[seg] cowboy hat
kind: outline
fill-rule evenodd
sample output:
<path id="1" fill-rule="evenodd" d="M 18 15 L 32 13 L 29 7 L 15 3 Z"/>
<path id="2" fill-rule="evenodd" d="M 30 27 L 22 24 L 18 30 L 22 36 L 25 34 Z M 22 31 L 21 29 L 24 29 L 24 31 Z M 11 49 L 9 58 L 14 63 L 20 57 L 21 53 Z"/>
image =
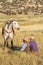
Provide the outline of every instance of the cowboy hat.
<path id="1" fill-rule="evenodd" d="M 23 38 L 24 41 L 28 42 L 29 41 L 28 38 Z"/>

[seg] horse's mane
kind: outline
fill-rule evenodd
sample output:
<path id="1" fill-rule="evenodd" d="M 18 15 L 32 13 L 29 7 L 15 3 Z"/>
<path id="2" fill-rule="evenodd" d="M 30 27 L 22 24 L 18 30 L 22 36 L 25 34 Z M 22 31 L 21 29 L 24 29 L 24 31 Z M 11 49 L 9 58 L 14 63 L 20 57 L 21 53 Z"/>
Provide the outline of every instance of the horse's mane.
<path id="1" fill-rule="evenodd" d="M 12 20 L 10 21 L 6 21 L 6 24 L 10 24 L 14 21 Z"/>

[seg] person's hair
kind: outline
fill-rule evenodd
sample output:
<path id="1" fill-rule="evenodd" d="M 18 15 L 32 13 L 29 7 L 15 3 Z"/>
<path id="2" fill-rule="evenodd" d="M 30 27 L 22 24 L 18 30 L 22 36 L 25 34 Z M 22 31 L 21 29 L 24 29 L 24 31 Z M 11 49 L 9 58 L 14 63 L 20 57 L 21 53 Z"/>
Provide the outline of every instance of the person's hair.
<path id="1" fill-rule="evenodd" d="M 24 44 L 25 42 L 25 40 L 23 39 Z"/>

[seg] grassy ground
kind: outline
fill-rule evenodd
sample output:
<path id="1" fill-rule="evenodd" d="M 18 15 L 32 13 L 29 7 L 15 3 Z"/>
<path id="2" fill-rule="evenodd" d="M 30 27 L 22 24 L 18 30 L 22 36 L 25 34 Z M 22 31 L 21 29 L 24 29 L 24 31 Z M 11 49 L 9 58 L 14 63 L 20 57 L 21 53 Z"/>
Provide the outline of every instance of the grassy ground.
<path id="1" fill-rule="evenodd" d="M 19 15 L 18 14 L 16 15 L 10 15 L 0 14 L 0 22 L 4 23 L 9 20 L 14 20 L 14 19 L 18 21 L 19 23 L 19 24 L 23 26 L 23 25 L 28 26 L 26 25 L 36 24 L 41 23 L 39 24 L 43 23 L 43 15 L 39 15 L 35 16 L 30 14 L 31 15 L 21 15 L 23 14 Z M 0 23 L 0 25 L 1 25 L 1 24 Z"/>
<path id="2" fill-rule="evenodd" d="M 36 53 L 33 53 L 31 52 L 31 53 L 27 54 L 25 52 L 21 52 L 17 50 L 11 50 L 11 49 L 7 48 L 5 50 L 3 48 L 4 41 L 2 35 L 1 35 L 1 30 L 0 30 L 0 65 L 43 65 L 43 31 L 37 31 L 35 32 L 35 31 L 29 32 L 29 31 L 23 31 L 21 30 L 21 31 L 17 31 L 17 30 L 14 31 L 16 32 L 17 36 L 14 37 L 14 46 L 21 47 L 22 44 L 22 40 L 24 37 L 30 38 L 31 34 L 34 34 L 39 49 L 39 52 L 36 54 Z M 7 15 L 0 14 L 0 21 L 2 21 L 0 22 L 0 28 L 2 28 L 3 25 L 4 24 L 3 21 L 5 21 L 10 19 L 11 20 L 11 19 L 14 19 L 14 18 L 18 20 L 20 25 L 22 25 L 23 26 L 26 25 L 26 26 L 30 24 L 30 25 L 34 25 L 34 22 L 35 22 L 35 24 L 38 24 L 40 20 L 40 23 L 43 23 L 42 21 L 43 21 L 43 16 L 39 16 L 39 17 L 38 16 L 36 17 L 36 16 L 35 17 L 33 16 L 33 17 L 31 17 L 29 16 L 27 17 L 27 15 L 24 16 L 24 15 L 22 15 L 20 16 L 20 15 L 17 16 L 17 15 L 16 16 L 12 16 L 12 15 L 11 16 L 8 15 L 8 16 Z M 30 22 L 32 22 L 31 24 Z M 26 24 L 26 23 L 28 23 Z M 9 41 L 10 42 L 10 40 Z M 26 21 L 26 22 L 25 21 Z M 29 21 L 29 22 L 28 21 Z M 2 22 L 2 23 L 1 22 Z M 3 23 L 3 24 L 2 24 Z M 9 45 L 10 45 L 10 44 Z"/>

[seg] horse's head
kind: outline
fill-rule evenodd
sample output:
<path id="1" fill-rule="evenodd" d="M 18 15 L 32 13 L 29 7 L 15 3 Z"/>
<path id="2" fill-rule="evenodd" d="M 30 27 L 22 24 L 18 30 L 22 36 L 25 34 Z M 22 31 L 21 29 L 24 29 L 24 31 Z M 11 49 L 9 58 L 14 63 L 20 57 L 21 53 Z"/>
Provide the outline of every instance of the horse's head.
<path id="1" fill-rule="evenodd" d="M 20 28 L 20 27 L 17 21 L 13 21 L 13 27 L 17 29 L 18 31 Z"/>

